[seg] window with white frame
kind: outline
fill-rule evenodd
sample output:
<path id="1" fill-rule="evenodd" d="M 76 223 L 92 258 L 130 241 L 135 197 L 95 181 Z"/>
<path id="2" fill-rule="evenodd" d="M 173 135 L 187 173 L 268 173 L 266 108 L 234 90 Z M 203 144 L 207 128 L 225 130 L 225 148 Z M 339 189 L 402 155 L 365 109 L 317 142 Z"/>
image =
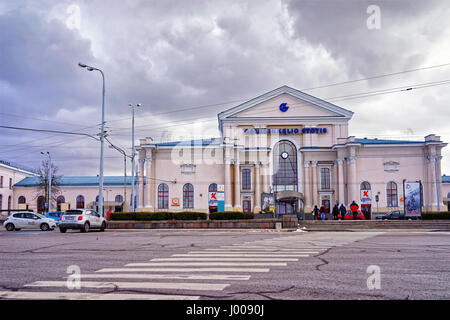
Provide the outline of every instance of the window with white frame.
<path id="1" fill-rule="evenodd" d="M 243 168 L 241 172 L 242 182 L 242 190 L 251 190 L 251 169 L 249 168 Z"/>
<path id="2" fill-rule="evenodd" d="M 322 166 L 320 168 L 320 189 L 324 189 L 327 190 L 331 189 L 331 171 L 330 167 L 326 167 Z"/>

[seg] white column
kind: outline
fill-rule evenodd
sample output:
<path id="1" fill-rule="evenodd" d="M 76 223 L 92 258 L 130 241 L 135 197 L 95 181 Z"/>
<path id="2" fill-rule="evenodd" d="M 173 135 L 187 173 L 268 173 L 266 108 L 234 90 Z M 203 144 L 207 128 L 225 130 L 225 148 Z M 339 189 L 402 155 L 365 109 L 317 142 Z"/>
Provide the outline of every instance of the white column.
<path id="1" fill-rule="evenodd" d="M 260 178 L 260 164 L 261 163 L 257 162 L 255 164 L 255 195 L 254 199 L 255 203 L 254 208 L 254 212 L 259 212 L 261 209 L 261 197 Z"/>
<path id="2" fill-rule="evenodd" d="M 304 191 L 305 205 L 305 212 L 311 210 L 312 210 L 312 206 L 311 179 L 310 165 L 310 161 L 304 161 L 304 166 L 303 164 L 304 171 L 303 182 L 304 186 L 303 191 Z"/>
<path id="3" fill-rule="evenodd" d="M 231 160 L 229 157 L 225 157 L 225 167 L 224 165 L 225 173 L 225 186 L 224 184 L 225 191 L 224 189 L 225 195 L 225 211 L 231 211 L 233 207 L 231 198 L 232 199 L 231 194 L 232 196 L 231 179 Z"/>
<path id="4" fill-rule="evenodd" d="M 344 160 L 342 159 L 338 159 L 336 160 L 338 175 L 337 173 L 338 185 L 338 194 L 337 198 L 339 202 L 339 204 L 343 204 L 345 200 L 344 197 L 345 192 L 344 177 L 344 172 L 343 168 Z"/>
<path id="5" fill-rule="evenodd" d="M 320 208 L 320 204 L 318 202 L 318 188 L 317 169 L 317 161 L 311 161 L 312 171 L 312 197 L 313 203 L 312 207 L 314 207 L 314 205 L 316 205 Z"/>
<path id="6" fill-rule="evenodd" d="M 240 180 L 240 170 L 239 157 L 238 155 L 236 161 L 235 159 L 234 168 L 234 209 L 237 211 L 241 211 L 241 204 L 240 193 L 241 189 Z"/>
<path id="7" fill-rule="evenodd" d="M 359 202 L 359 198 L 357 190 L 357 186 L 356 167 L 356 156 L 352 155 L 347 158 L 348 176 L 348 184 L 349 198 L 348 200 L 350 204 L 352 201 Z"/>
<path id="8" fill-rule="evenodd" d="M 154 180 L 152 169 L 152 162 L 151 153 L 150 156 L 145 159 L 146 169 L 146 189 L 145 196 L 144 200 L 145 208 L 151 211 L 153 210 L 152 195 L 152 183 Z"/>
<path id="9" fill-rule="evenodd" d="M 139 170 L 138 174 L 139 184 L 139 202 L 138 209 L 143 209 L 144 207 L 144 193 L 145 195 L 144 188 L 144 167 L 145 159 L 139 159 Z"/>

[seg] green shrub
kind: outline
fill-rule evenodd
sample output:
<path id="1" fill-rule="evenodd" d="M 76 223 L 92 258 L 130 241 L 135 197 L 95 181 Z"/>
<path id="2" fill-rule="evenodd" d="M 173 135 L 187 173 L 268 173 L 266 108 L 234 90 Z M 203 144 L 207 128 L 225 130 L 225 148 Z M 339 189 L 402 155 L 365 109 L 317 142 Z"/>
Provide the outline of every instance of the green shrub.
<path id="1" fill-rule="evenodd" d="M 110 220 L 115 221 L 133 220 L 135 221 L 174 220 L 206 220 L 207 216 L 206 213 L 198 212 L 192 212 L 188 211 L 186 212 L 138 212 L 134 213 L 130 212 L 122 212 L 112 213 L 110 216 Z"/>
<path id="2" fill-rule="evenodd" d="M 422 219 L 426 220 L 441 219 L 450 219 L 450 213 L 449 211 L 445 211 L 443 212 L 423 212 L 422 215 Z"/>
<path id="3" fill-rule="evenodd" d="M 251 219 L 255 218 L 253 213 L 248 213 L 229 211 L 224 211 L 222 212 L 211 213 L 209 216 L 210 220 L 228 220 L 247 219 Z"/>

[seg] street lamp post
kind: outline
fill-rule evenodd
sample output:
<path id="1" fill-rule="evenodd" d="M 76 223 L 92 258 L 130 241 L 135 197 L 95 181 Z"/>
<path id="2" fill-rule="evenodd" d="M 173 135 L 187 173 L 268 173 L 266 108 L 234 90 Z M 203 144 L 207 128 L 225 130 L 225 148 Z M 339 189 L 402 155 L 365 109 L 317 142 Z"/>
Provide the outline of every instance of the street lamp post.
<path id="1" fill-rule="evenodd" d="M 51 210 L 51 180 L 52 175 L 51 164 L 51 157 L 49 152 L 47 151 L 46 153 L 42 152 L 40 153 L 43 155 L 47 155 L 49 159 L 48 167 L 47 180 L 48 185 L 47 204 L 47 212 L 50 212 Z"/>
<path id="2" fill-rule="evenodd" d="M 104 117 L 104 113 L 105 91 L 105 79 L 103 71 L 100 69 L 93 67 L 81 63 L 77 63 L 80 67 L 85 68 L 89 71 L 98 71 L 101 73 L 102 77 L 102 118 L 101 127 L 100 140 L 101 144 L 100 157 L 100 163 L 99 186 L 99 211 L 103 217 L 104 216 L 103 207 L 103 173 L 104 151 L 104 123 L 105 125 Z"/>
<path id="3" fill-rule="evenodd" d="M 131 156 L 132 162 L 132 174 L 131 172 L 132 178 L 132 182 L 131 193 L 132 191 L 131 198 L 131 206 L 132 212 L 135 212 L 135 205 L 136 207 L 135 200 L 135 177 L 134 173 L 135 165 L 135 148 L 134 139 L 135 141 L 134 134 L 134 123 L 135 107 L 141 107 L 141 104 L 137 104 L 135 105 L 129 104 L 132 110 L 132 158 Z"/>

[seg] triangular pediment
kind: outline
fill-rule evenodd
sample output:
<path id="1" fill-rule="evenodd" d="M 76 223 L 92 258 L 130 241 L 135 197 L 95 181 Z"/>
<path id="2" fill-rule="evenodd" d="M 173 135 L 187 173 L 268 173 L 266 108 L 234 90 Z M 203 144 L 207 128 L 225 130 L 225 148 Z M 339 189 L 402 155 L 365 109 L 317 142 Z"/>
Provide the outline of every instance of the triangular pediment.
<path id="1" fill-rule="evenodd" d="M 334 118 L 345 119 L 351 119 L 353 112 L 337 106 L 328 102 L 287 86 L 283 86 L 244 103 L 240 105 L 225 111 L 219 114 L 219 120 L 234 119 L 271 119 L 278 118 L 307 119 L 311 120 L 316 119 L 330 119 Z"/>

